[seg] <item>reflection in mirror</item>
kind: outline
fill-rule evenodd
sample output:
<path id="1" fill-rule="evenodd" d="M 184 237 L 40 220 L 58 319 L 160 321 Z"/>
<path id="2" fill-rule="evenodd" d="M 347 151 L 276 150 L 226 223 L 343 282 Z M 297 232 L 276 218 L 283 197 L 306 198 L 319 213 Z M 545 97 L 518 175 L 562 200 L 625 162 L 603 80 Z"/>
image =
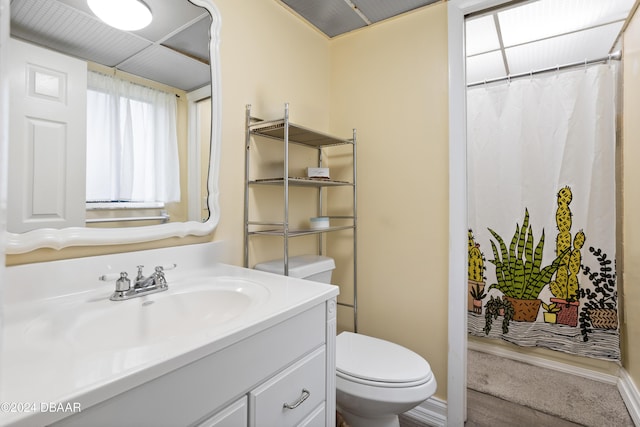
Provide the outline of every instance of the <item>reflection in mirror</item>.
<path id="1" fill-rule="evenodd" d="M 217 176 L 220 130 L 219 62 L 219 14 L 211 0 L 146 0 L 154 15 L 151 25 L 135 32 L 124 32 L 108 26 L 93 15 L 85 0 L 11 0 L 10 73 L 10 133 L 9 154 L 8 253 L 21 253 L 41 247 L 61 248 L 66 246 L 131 243 L 192 234 L 205 235 L 217 225 Z M 161 130 L 151 123 L 155 121 L 165 127 Z"/>

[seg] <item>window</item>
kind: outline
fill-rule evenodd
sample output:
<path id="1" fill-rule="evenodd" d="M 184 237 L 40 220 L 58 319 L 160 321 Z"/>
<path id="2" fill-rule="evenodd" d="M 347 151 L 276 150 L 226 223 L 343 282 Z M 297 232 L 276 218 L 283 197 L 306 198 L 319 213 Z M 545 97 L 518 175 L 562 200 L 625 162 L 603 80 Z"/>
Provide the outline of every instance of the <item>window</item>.
<path id="1" fill-rule="evenodd" d="M 179 164 L 176 122 L 177 108 L 175 95 L 95 72 L 88 72 L 87 108 L 87 202 L 174 202 L 180 200 Z"/>

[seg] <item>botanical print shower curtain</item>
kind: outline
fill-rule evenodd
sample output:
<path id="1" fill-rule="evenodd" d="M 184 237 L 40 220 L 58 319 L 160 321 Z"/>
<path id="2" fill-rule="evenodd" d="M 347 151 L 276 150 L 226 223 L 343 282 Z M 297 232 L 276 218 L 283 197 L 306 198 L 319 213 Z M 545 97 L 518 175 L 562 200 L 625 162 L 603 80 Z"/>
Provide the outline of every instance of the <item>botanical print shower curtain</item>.
<path id="1" fill-rule="evenodd" d="M 603 64 L 586 68 L 525 78 L 494 86 L 475 87 L 468 90 L 468 159 L 469 219 L 468 324 L 470 335 L 498 338 L 523 346 L 539 346 L 570 353 L 610 360 L 620 359 L 615 264 L 615 160 L 616 64 Z"/>

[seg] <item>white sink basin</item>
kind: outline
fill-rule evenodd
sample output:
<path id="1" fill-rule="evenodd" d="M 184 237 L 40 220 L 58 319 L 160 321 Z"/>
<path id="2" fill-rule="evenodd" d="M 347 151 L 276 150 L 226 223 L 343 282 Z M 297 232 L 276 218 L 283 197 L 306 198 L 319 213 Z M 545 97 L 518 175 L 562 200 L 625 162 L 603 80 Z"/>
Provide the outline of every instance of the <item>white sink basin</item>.
<path id="1" fill-rule="evenodd" d="M 270 291 L 261 284 L 244 279 L 229 277 L 212 277 L 183 280 L 169 285 L 169 290 L 128 300 L 115 302 L 105 299 L 86 301 L 66 302 L 53 311 L 42 314 L 27 324 L 24 336 L 27 341 L 40 345 L 52 343 L 104 349 L 128 348 L 152 344 L 161 340 L 168 340 L 194 333 L 201 333 L 237 318 L 247 311 L 264 303 L 269 297 Z"/>

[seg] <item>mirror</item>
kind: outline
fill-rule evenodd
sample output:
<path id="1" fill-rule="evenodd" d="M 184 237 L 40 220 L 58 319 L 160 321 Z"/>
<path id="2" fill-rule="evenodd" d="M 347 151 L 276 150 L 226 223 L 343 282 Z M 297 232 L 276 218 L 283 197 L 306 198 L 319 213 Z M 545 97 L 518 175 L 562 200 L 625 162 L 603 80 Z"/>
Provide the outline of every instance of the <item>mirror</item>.
<path id="1" fill-rule="evenodd" d="M 190 235 L 201 236 L 211 233 L 219 220 L 218 193 L 218 174 L 221 128 L 219 49 L 220 15 L 212 0 L 183 0 L 167 2 L 163 0 L 145 0 L 154 15 L 155 24 L 132 33 L 116 34 L 121 32 L 98 21 L 89 10 L 85 0 L 11 0 L 11 23 L 12 37 L 25 39 L 34 44 L 54 43 L 48 48 L 112 67 L 116 64 L 118 69 L 157 81 L 167 78 L 171 87 L 180 87 L 172 81 L 187 81 L 185 89 L 189 94 L 186 102 L 194 108 L 200 99 L 211 93 L 211 131 L 209 147 L 191 149 L 188 155 L 188 170 L 189 188 L 207 188 L 189 198 L 189 217 L 197 220 L 121 228 L 99 228 L 76 226 L 61 228 L 40 228 L 20 233 L 12 233 L 10 227 L 7 239 L 6 253 L 13 254 L 28 252 L 40 248 L 60 249 L 69 246 L 102 245 L 136 243 Z M 202 69 L 202 60 L 197 52 L 189 51 L 194 47 L 193 36 L 189 31 L 203 31 L 208 42 L 204 44 L 209 65 L 206 69 L 206 79 L 212 83 L 204 89 L 207 82 L 189 85 L 188 78 L 201 74 L 182 65 L 150 67 L 161 62 L 163 57 L 181 55 L 195 64 L 195 70 Z M 42 34 L 53 20 L 61 20 L 69 13 L 76 13 L 76 19 L 68 25 L 63 35 Z M 132 60 L 135 54 L 125 53 L 128 60 L 120 61 L 116 59 L 120 49 L 113 48 L 118 45 L 142 54 L 142 60 L 138 63 Z M 69 39 L 81 31 L 85 20 L 88 25 L 85 35 L 87 53 L 82 53 L 83 46 Z M 209 150 L 209 162 L 202 167 L 202 175 L 193 173 L 200 161 L 199 155 Z M 166 34 L 159 33 L 158 26 L 170 25 L 173 20 L 174 30 Z M 29 24 L 39 28 L 40 34 L 27 37 Z M 200 220 L 200 207 L 210 214 L 205 221 Z M 189 114 L 189 127 L 194 127 L 197 115 Z M 102 41 L 97 36 L 110 35 L 110 40 Z M 103 53 L 99 48 L 103 45 L 111 49 Z M 39 9 L 41 17 L 32 15 Z M 168 71 L 180 71 L 172 76 Z M 10 153 L 9 164 L 14 162 Z M 201 88 L 195 91 L 194 85 Z M 205 179 L 201 185 L 203 175 Z"/>

